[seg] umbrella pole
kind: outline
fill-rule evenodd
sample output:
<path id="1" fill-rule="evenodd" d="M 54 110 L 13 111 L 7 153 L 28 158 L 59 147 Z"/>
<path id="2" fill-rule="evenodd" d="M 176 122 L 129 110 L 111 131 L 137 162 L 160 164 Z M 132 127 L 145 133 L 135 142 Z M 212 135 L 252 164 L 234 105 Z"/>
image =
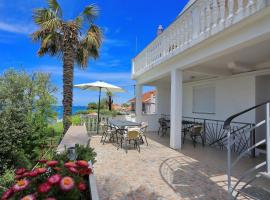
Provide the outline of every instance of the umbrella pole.
<path id="1" fill-rule="evenodd" d="M 101 86 L 99 89 L 99 96 L 98 109 L 98 116 L 97 129 L 97 134 L 99 134 L 99 130 L 100 118 L 100 105 L 101 91 Z"/>

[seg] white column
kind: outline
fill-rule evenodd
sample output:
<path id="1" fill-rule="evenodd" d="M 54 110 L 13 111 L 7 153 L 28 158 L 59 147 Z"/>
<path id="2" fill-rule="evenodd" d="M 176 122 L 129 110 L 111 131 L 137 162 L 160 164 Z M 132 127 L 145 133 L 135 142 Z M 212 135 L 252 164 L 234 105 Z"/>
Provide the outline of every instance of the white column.
<path id="1" fill-rule="evenodd" d="M 171 75 L 171 120 L 170 139 L 170 147 L 174 149 L 181 149 L 182 139 L 181 137 L 182 133 L 182 86 L 183 76 L 182 71 L 178 70 L 172 70 Z"/>
<path id="2" fill-rule="evenodd" d="M 136 117 L 138 117 L 142 115 L 142 85 L 138 84 L 136 86 Z"/>

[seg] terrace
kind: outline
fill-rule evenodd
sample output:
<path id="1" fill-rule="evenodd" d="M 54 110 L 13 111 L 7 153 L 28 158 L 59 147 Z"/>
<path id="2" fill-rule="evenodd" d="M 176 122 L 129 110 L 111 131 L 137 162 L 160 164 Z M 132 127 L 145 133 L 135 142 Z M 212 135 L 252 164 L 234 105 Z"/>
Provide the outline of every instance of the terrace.
<path id="1" fill-rule="evenodd" d="M 97 185 L 100 199 L 168 199 L 172 200 L 187 199 L 227 199 L 226 152 L 215 148 L 203 147 L 199 143 L 195 149 L 189 139 L 185 144 L 180 152 L 169 148 L 169 136 L 162 137 L 158 136 L 156 132 L 147 132 L 149 146 L 141 145 L 141 152 L 134 150 L 129 150 L 127 155 L 123 149 L 118 150 L 115 144 L 107 142 L 104 146 L 100 141 L 100 136 L 93 136 L 91 140 L 90 145 L 97 151 L 97 162 L 93 168 L 97 177 Z M 245 157 L 233 171 L 233 183 L 240 177 L 241 173 L 261 161 L 261 158 L 251 158 Z M 249 199 L 243 196 L 238 199 Z"/>

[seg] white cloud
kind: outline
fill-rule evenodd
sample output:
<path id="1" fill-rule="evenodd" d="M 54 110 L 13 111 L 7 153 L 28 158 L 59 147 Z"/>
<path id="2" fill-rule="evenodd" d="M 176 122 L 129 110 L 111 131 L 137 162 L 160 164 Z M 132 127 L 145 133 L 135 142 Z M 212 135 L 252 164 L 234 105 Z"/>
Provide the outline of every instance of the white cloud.
<path id="1" fill-rule="evenodd" d="M 9 23 L 1 21 L 0 22 L 0 30 L 2 31 L 14 33 L 21 34 L 29 34 L 34 32 L 36 28 L 33 24 L 25 24 L 13 23 Z"/>

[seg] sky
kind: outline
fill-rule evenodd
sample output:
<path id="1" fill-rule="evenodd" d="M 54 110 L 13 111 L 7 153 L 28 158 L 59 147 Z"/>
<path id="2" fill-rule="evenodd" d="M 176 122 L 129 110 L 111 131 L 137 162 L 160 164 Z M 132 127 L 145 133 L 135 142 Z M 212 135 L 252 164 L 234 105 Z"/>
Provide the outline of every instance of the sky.
<path id="1" fill-rule="evenodd" d="M 104 38 L 102 46 L 100 50 L 100 58 L 97 60 L 90 60 L 87 70 L 80 70 L 75 66 L 74 84 L 78 84 L 100 80 L 119 86 L 125 89 L 127 93 L 119 94 L 114 94 L 114 103 L 124 103 L 134 96 L 134 82 L 131 78 L 131 60 L 155 38 L 158 25 L 161 24 L 165 28 L 171 24 L 189 0 L 186 0 L 147 0 L 59 0 L 63 13 L 65 19 L 71 19 L 75 17 L 82 11 L 84 7 L 90 4 L 96 4 L 100 10 L 100 14 L 95 23 L 103 29 Z M 49 56 L 39 57 L 36 55 L 40 44 L 32 42 L 30 34 L 34 32 L 37 28 L 33 22 L 32 17 L 33 9 L 47 6 L 47 0 L 0 0 L 0 71 L 1 75 L 5 70 L 11 68 L 28 72 L 43 72 L 50 73 L 53 84 L 58 88 L 56 95 L 58 105 L 61 105 L 62 97 L 62 65 L 61 60 Z M 73 105 L 82 106 L 97 100 L 98 96 L 97 92 L 88 92 L 74 89 L 74 98 Z M 152 89 L 146 87 L 145 90 Z"/>

